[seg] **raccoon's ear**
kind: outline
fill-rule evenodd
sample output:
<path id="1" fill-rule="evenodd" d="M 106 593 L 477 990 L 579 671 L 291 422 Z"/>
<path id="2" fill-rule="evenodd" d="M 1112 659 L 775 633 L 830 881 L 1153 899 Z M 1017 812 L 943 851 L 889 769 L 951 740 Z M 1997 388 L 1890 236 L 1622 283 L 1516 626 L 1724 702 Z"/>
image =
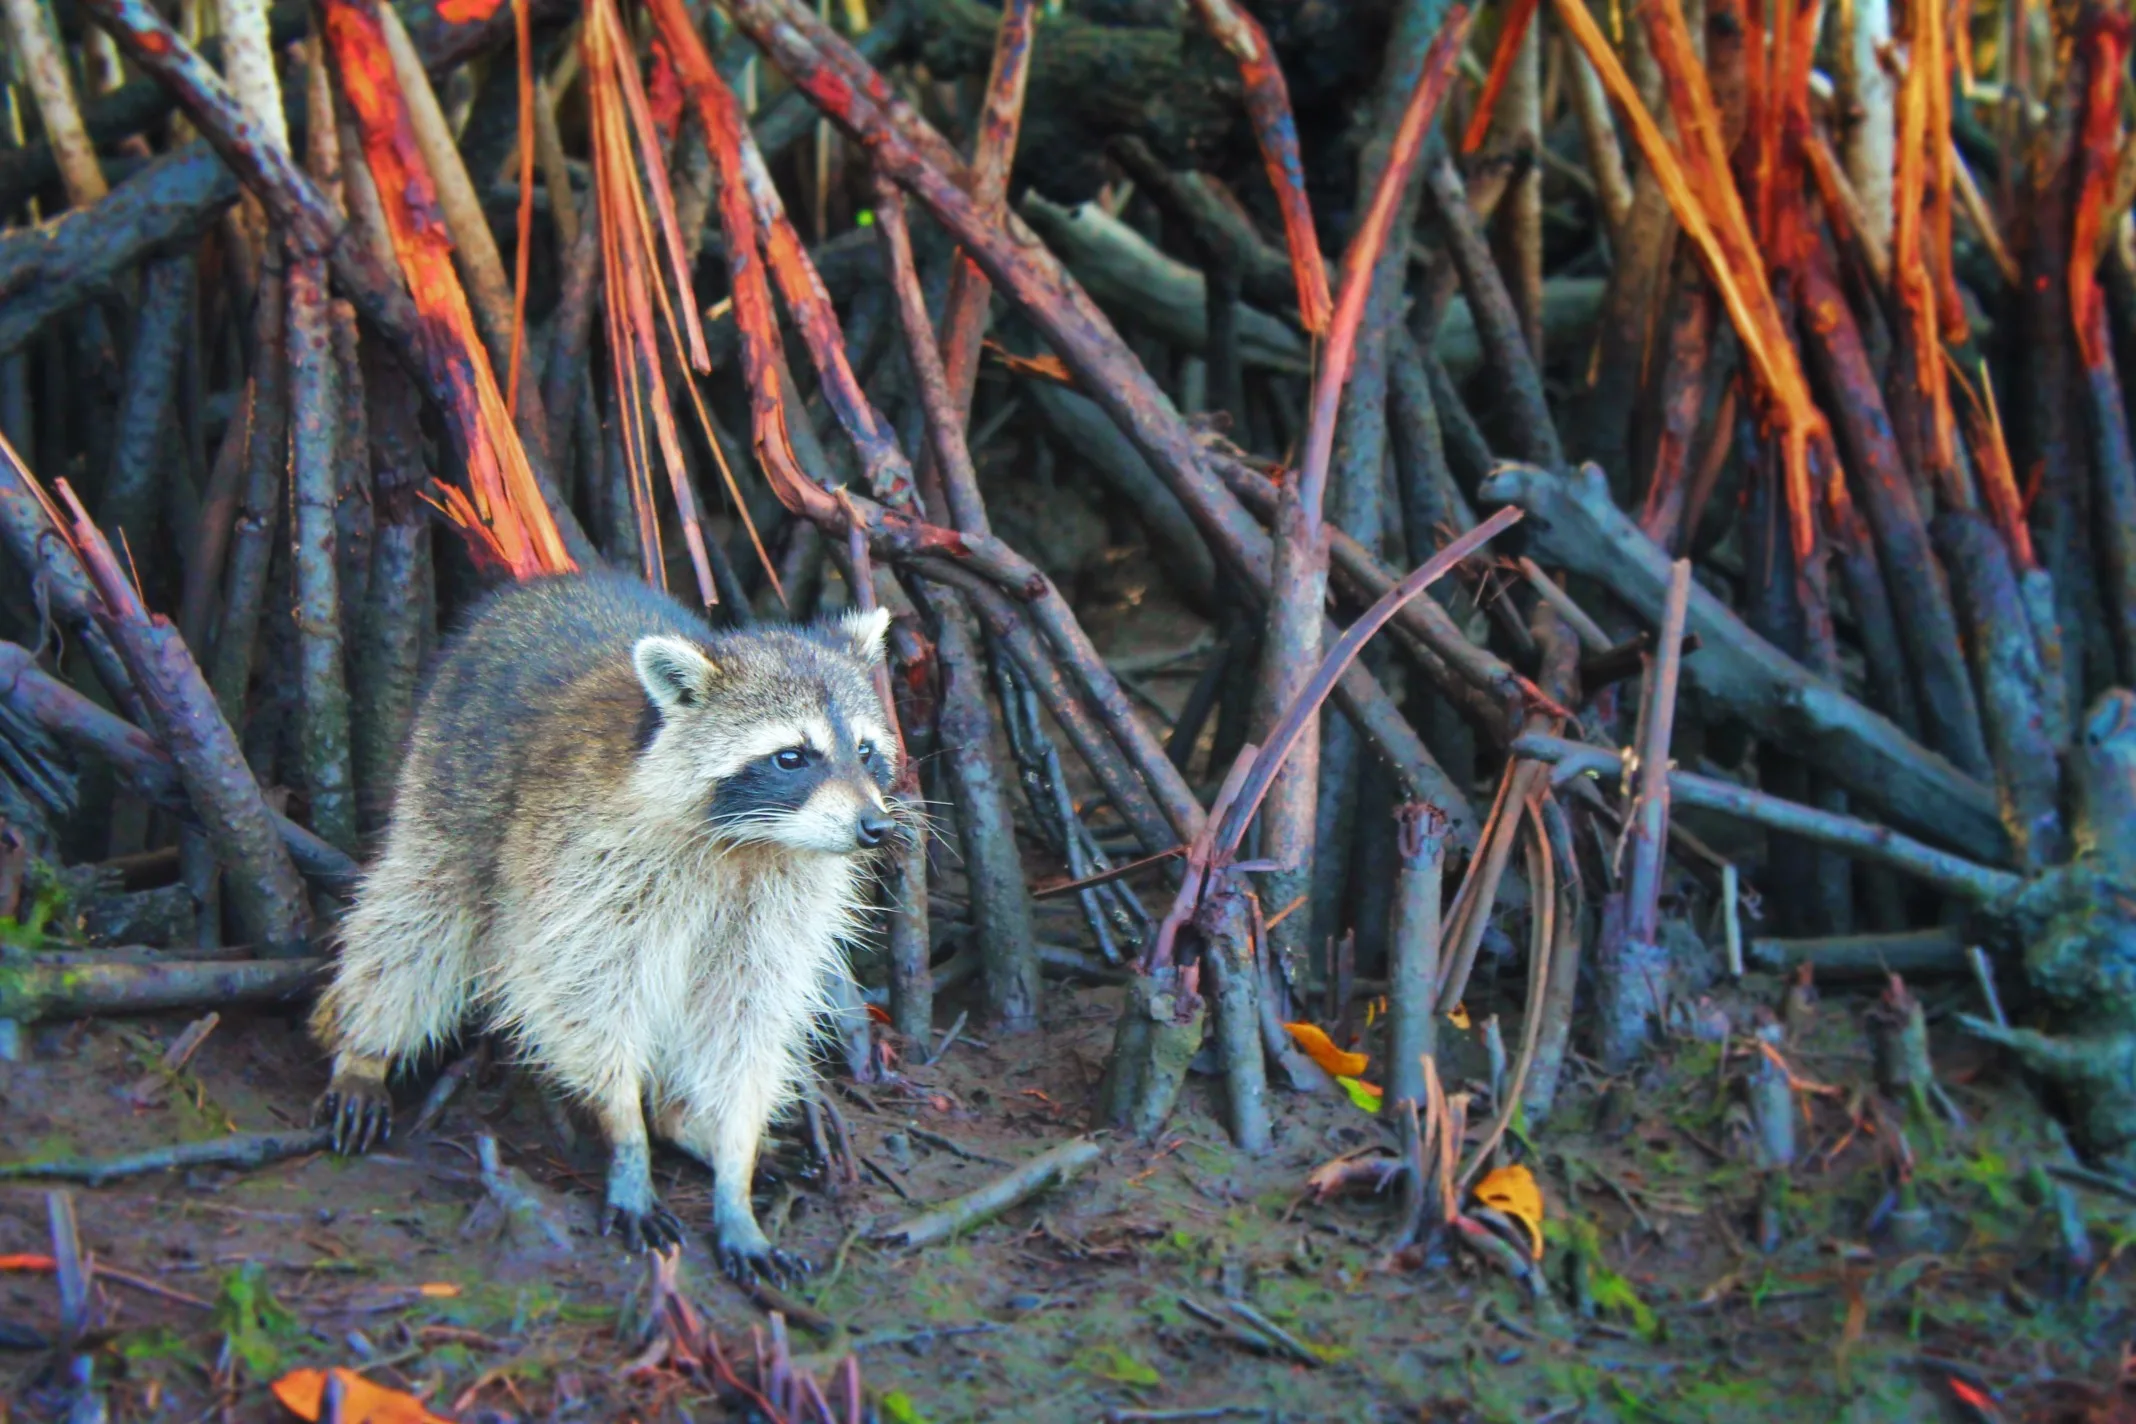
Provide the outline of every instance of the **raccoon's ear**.
<path id="1" fill-rule="evenodd" d="M 707 698 L 718 668 L 701 648 L 684 639 L 670 636 L 649 636 L 639 640 L 633 648 L 633 662 L 638 677 L 655 704 L 663 709 L 697 706 Z"/>
<path id="2" fill-rule="evenodd" d="M 879 606 L 866 612 L 849 612 L 840 619 L 839 628 L 850 644 L 853 651 L 863 662 L 871 665 L 883 661 L 886 653 L 886 638 L 891 619 L 889 609 Z"/>

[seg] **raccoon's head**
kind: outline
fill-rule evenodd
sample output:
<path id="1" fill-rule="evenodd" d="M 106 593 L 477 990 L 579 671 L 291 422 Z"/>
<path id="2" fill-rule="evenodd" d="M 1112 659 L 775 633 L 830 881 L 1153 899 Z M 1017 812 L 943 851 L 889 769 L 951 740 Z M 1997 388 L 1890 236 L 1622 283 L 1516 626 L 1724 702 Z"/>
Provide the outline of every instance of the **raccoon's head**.
<path id="1" fill-rule="evenodd" d="M 773 629 L 723 636 L 704 643 L 672 636 L 647 636 L 633 646 L 633 664 L 647 696 L 634 781 L 641 795 L 676 818 L 731 844 L 754 843 L 825 854 L 859 854 L 879 848 L 899 827 L 886 793 L 898 775 L 898 747 L 872 679 L 884 656 L 889 614 L 879 609 L 803 629 Z"/>

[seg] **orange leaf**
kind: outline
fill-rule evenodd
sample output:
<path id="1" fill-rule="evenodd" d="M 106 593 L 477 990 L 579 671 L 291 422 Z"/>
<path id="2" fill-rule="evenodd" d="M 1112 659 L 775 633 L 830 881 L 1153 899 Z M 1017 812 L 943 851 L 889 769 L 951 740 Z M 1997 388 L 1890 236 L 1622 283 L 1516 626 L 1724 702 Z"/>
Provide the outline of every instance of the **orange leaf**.
<path id="1" fill-rule="evenodd" d="M 437 17 L 447 23 L 456 25 L 481 23 L 487 21 L 500 7 L 502 0 L 441 0 L 436 9 Z"/>
<path id="2" fill-rule="evenodd" d="M 1526 1166 L 1514 1165 L 1493 1170 L 1478 1182 L 1472 1192 L 1475 1200 L 1519 1221 L 1527 1231 L 1535 1258 L 1541 1260 L 1543 1253 L 1543 1238 L 1541 1228 L 1544 1212 L 1543 1199 L 1532 1172 Z"/>
<path id="3" fill-rule="evenodd" d="M 1364 1071 L 1369 1061 L 1368 1055 L 1346 1052 L 1338 1048 L 1321 1028 L 1311 1023 L 1292 1023 L 1283 1025 L 1300 1049 L 1320 1067 L 1333 1076 L 1355 1078 Z"/>
<path id="4" fill-rule="evenodd" d="M 448 1419 L 430 1412 L 415 1396 L 375 1384 L 352 1371 L 337 1367 L 329 1373 L 343 1384 L 342 1420 L 347 1424 L 452 1424 Z M 286 1374 L 271 1385 L 274 1395 L 291 1413 L 304 1420 L 315 1421 L 321 1417 L 328 1371 L 301 1369 Z"/>
<path id="5" fill-rule="evenodd" d="M 871 1003 L 866 1005 L 867 1014 L 871 1022 L 887 1025 L 893 1022 L 889 1013 L 879 1005 Z"/>
<path id="6" fill-rule="evenodd" d="M 1464 1002 L 1456 1005 L 1446 1016 L 1449 1023 L 1461 1030 L 1468 1031 L 1472 1029 L 1472 1023 Z"/>
<path id="7" fill-rule="evenodd" d="M 418 1293 L 425 1298 L 444 1299 L 457 1298 L 461 1293 L 461 1289 L 457 1284 L 446 1282 L 428 1282 L 418 1286 Z"/>
<path id="8" fill-rule="evenodd" d="M 1013 374 L 1048 381 L 1073 388 L 1075 384 L 1074 378 L 1060 358 L 1050 353 L 1033 357 L 1022 356 L 1012 352 L 990 339 L 983 343 L 983 351 Z"/>
<path id="9" fill-rule="evenodd" d="M 0 1271 L 20 1271 L 47 1272 L 56 1270 L 56 1262 L 52 1256 L 32 1253 L 0 1255 Z"/>

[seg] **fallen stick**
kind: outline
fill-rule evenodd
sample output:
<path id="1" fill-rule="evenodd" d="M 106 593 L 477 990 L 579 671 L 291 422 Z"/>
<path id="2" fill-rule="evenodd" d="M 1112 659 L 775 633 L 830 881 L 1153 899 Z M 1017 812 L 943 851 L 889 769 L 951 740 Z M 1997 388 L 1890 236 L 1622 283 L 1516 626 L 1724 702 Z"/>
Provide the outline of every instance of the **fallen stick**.
<path id="1" fill-rule="evenodd" d="M 221 1021 L 219 1013 L 211 1011 L 192 1022 L 175 1038 L 156 1064 L 121 1095 L 125 1100 L 138 1107 L 152 1107 L 159 1103 L 169 1082 L 182 1072 L 193 1055 Z"/>
<path id="2" fill-rule="evenodd" d="M 328 961 L 320 956 L 288 959 L 184 961 L 169 963 L 146 963 L 123 960 L 45 964 L 37 961 L 0 963 L 0 1017 L 24 1022 L 89 1015 L 228 1007 L 240 1004 L 277 1001 L 302 992 L 316 982 Z"/>
<path id="3" fill-rule="evenodd" d="M 1066 1180 L 1102 1155 L 1101 1144 L 1087 1137 L 1062 1143 L 983 1187 L 948 1201 L 928 1212 L 880 1232 L 879 1239 L 909 1246 L 922 1246 L 944 1240 L 995 1217 L 1058 1182 Z"/>
<path id="4" fill-rule="evenodd" d="M 92 1279 L 108 1280 L 166 1300 L 204 1310 L 214 1310 L 214 1302 L 164 1285 L 148 1277 L 114 1267 L 92 1259 L 86 1263 L 86 1276 Z M 53 1256 L 13 1255 L 4 1259 L 6 1263 L 1 1269 L 35 1272 L 58 1272 L 58 1260 Z"/>
<path id="5" fill-rule="evenodd" d="M 1316 1368 L 1325 1363 L 1325 1359 L 1251 1307 L 1236 1301 L 1224 1302 L 1240 1319 L 1233 1320 L 1185 1295 L 1176 1297 L 1188 1312 L 1215 1328 L 1225 1337 L 1258 1354 L 1291 1359 L 1297 1363 Z"/>
<path id="6" fill-rule="evenodd" d="M 328 1148 L 332 1130 L 321 1127 L 294 1133 L 237 1134 L 203 1142 L 183 1144 L 115 1157 L 96 1159 L 64 1159 L 47 1162 L 0 1164 L 0 1180 L 42 1179 L 71 1181 L 93 1186 L 152 1172 L 206 1166 L 219 1166 L 245 1170 Z"/>
<path id="7" fill-rule="evenodd" d="M 1810 807 L 1724 781 L 1680 771 L 1669 772 L 1671 800 L 1681 805 L 1725 813 L 1902 871 L 1944 891 L 1986 909 L 2005 902 L 2025 884 L 2021 876 L 1970 861 L 1871 822 Z M 1620 753 L 1558 737 L 1531 732 L 1513 742 L 1512 755 L 1556 765 L 1556 782 L 1587 772 L 1612 781 L 1623 772 Z"/>

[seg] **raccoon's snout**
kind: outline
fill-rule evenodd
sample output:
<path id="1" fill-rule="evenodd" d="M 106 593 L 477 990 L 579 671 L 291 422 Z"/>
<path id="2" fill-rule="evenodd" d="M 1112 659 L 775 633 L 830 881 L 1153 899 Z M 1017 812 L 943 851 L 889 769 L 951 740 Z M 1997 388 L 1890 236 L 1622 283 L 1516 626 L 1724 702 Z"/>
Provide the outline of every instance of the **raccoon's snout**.
<path id="1" fill-rule="evenodd" d="M 855 828 L 855 838 L 862 849 L 873 849 L 879 847 L 895 829 L 895 822 L 886 814 L 871 810 L 861 813 Z"/>

